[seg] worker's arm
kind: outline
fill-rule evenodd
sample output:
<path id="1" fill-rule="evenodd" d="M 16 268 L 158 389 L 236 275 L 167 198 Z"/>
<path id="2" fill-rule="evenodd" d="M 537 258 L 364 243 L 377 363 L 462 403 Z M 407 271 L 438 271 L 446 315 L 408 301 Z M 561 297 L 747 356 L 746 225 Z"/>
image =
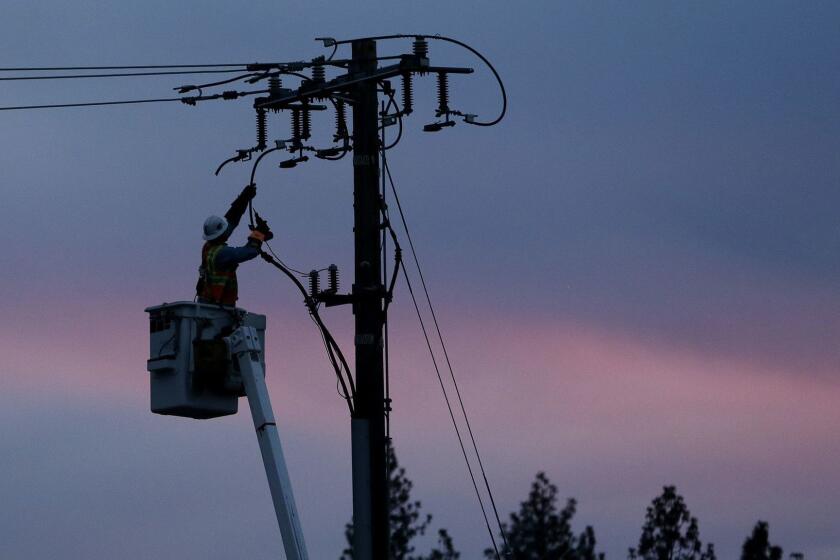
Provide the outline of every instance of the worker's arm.
<path id="1" fill-rule="evenodd" d="M 261 248 L 263 242 L 273 238 L 273 234 L 268 225 L 257 213 L 256 218 L 259 224 L 250 233 L 247 244 L 241 247 L 232 247 L 224 246 L 217 252 L 215 265 L 219 267 L 229 267 L 252 259 L 260 254 Z"/>
<path id="2" fill-rule="evenodd" d="M 261 243 L 259 240 L 251 238 L 246 245 L 239 247 L 222 247 L 218 252 L 215 258 L 215 264 L 217 267 L 226 268 L 252 259 L 259 255 Z"/>
<path id="3" fill-rule="evenodd" d="M 228 223 L 227 235 L 230 235 L 238 225 L 247 208 L 250 201 L 256 194 L 256 187 L 248 184 L 232 203 L 229 209 L 224 216 Z"/>

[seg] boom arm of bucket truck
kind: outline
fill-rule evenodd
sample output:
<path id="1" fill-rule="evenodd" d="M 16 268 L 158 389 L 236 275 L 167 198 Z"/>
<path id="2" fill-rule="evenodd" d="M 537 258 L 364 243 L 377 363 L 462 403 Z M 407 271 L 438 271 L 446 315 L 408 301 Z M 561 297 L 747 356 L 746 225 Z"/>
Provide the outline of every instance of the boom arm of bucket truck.
<path id="1" fill-rule="evenodd" d="M 257 330 L 250 326 L 239 326 L 226 340 L 233 360 L 238 364 L 251 412 L 264 464 L 275 511 L 283 542 L 287 560 L 309 560 L 293 495 L 292 488 L 265 380 L 264 371 L 260 359 L 260 340 Z"/>

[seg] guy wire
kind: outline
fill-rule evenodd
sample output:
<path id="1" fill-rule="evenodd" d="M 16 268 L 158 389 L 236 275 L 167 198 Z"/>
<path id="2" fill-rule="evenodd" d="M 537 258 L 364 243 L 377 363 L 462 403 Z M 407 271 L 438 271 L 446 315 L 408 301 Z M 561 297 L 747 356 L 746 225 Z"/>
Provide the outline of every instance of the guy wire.
<path id="1" fill-rule="evenodd" d="M 480 454 L 454 373 L 451 363 L 422 271 L 408 226 L 396 189 L 395 184 L 386 160 L 383 164 L 383 169 L 388 178 L 401 219 L 402 224 L 406 233 L 411 251 L 433 320 L 439 341 L 441 345 L 453 384 L 475 453 L 496 520 L 506 549 L 508 545 L 506 533 L 500 519 L 495 501 Z M 407 273 L 404 269 L 406 281 L 413 299 L 414 299 Z M 491 537 L 497 557 L 500 556 L 491 532 Z M 420 311 L 415 302 L 416 309 L 421 322 Z M 431 353 L 432 349 L 427 339 L 427 344 Z M 435 368 L 437 371 L 437 365 L 435 361 Z M 443 384 L 441 379 L 441 388 Z M 466 460 L 466 452 L 464 454 Z M 445 389 L 444 394 L 446 399 Z"/>

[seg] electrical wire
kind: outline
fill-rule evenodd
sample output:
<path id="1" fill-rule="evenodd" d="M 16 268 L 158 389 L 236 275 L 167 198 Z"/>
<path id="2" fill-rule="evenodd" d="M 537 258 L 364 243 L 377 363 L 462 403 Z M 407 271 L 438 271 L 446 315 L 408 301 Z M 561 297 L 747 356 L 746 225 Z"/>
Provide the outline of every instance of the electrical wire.
<path id="1" fill-rule="evenodd" d="M 336 53 L 338 49 L 338 45 L 339 44 L 335 43 L 333 45 L 333 49 L 330 55 L 326 58 L 326 62 L 331 62 Z"/>
<path id="2" fill-rule="evenodd" d="M 308 275 L 285 264 L 277 255 L 268 242 L 263 241 L 269 253 L 264 251 L 260 252 L 262 258 L 280 270 L 291 279 L 303 296 L 311 317 L 318 327 L 330 361 L 336 374 L 338 382 L 342 388 L 344 397 L 347 403 L 351 416 L 354 412 L 355 386 L 350 368 L 340 348 L 329 330 L 323 322 L 318 312 L 318 303 L 306 290 L 302 283 L 293 274 L 297 274 L 306 278 Z M 282 149 L 278 147 L 264 151 L 257 159 L 252 167 L 249 184 L 254 186 L 255 174 L 258 166 L 264 155 Z M 252 228 L 253 227 L 255 210 L 252 201 L 249 201 L 249 210 Z M 347 378 L 345 382 L 342 366 Z"/>
<path id="3" fill-rule="evenodd" d="M 256 186 L 255 177 L 258 165 L 263 158 L 270 153 L 284 149 L 280 147 L 276 147 L 264 151 L 255 161 L 252 167 L 249 184 Z M 303 277 L 307 277 L 307 274 L 290 266 L 282 261 L 267 242 L 266 240 L 264 243 L 273 257 L 281 264 L 289 270 Z M 252 201 L 249 201 L 249 214 L 251 227 L 254 225 L 254 212 L 255 212 Z"/>
<path id="4" fill-rule="evenodd" d="M 157 69 L 180 68 L 203 68 L 226 67 L 247 67 L 252 63 L 240 63 L 238 64 L 203 64 L 181 65 L 134 65 L 112 66 L 75 66 L 53 67 L 1 67 L 0 71 L 70 71 L 93 70 L 119 70 L 142 69 Z"/>
<path id="5" fill-rule="evenodd" d="M 388 315 L 387 311 L 388 304 L 386 299 L 383 312 L 383 347 L 384 369 L 384 399 L 385 437 L 387 442 L 391 441 L 390 419 L 391 406 L 390 389 L 390 364 Z M 387 262 L 387 237 L 385 228 L 382 228 L 381 237 L 381 261 L 382 265 L 381 276 L 382 286 L 388 285 L 387 278 L 388 271 Z M 380 211 L 387 220 L 385 213 L 386 206 L 386 186 L 384 174 L 380 173 L 381 177 L 381 185 L 380 192 L 381 200 Z M 384 163 L 386 154 L 385 126 L 381 126 L 380 131 L 380 157 Z M 386 114 L 391 103 L 386 106 L 383 101 L 381 113 Z M 391 480 L 389 472 L 386 480 Z"/>
<path id="6" fill-rule="evenodd" d="M 309 295 L 301 282 L 284 266 L 268 253 L 261 250 L 260 254 L 263 259 L 277 268 L 287 276 L 295 285 L 304 297 L 304 301 L 310 312 L 311 317 L 318 327 L 324 340 L 328 355 L 333 366 L 345 400 L 351 415 L 354 413 L 355 388 L 349 368 L 343 354 L 326 326 L 321 319 L 314 299 Z M 347 371 L 347 379 L 345 382 L 341 369 L 336 362 L 336 355 Z"/>
<path id="7" fill-rule="evenodd" d="M 195 85 L 184 85 L 173 88 L 181 93 L 185 93 L 189 91 L 198 90 L 205 88 L 213 87 L 245 79 L 264 75 L 261 73 L 246 73 L 232 78 L 215 82 Z M 241 72 L 241 70 L 229 71 L 232 72 Z M 256 82 L 248 82 L 252 84 Z"/>
<path id="8" fill-rule="evenodd" d="M 384 173 L 387 177 L 399 212 L 402 224 L 405 231 L 421 283 L 437 334 L 457 397 L 478 463 L 505 548 L 508 549 L 508 545 L 506 533 L 500 519 L 495 501 L 471 425 L 460 391 L 437 318 L 407 223 L 397 192 L 394 181 L 386 160 L 383 160 L 383 167 Z M 407 272 L 404 269 L 404 276 L 410 292 L 414 298 Z M 419 309 L 415 300 L 415 307 L 422 326 L 422 320 Z M 491 538 L 498 558 L 499 554 L 491 532 Z M 440 378 L 440 374 L 433 355 L 433 362 Z M 427 337 L 427 344 L 431 353 L 433 351 Z M 449 407 L 449 402 L 444 389 L 444 395 Z M 445 387 L 440 379 L 442 390 Z M 425 327 L 423 327 L 424 337 L 426 334 Z"/>
<path id="9" fill-rule="evenodd" d="M 336 41 L 336 45 L 346 44 L 359 40 L 385 40 L 407 38 L 422 38 L 442 41 L 451 43 L 462 47 L 469 51 L 476 56 L 490 69 L 496 80 L 499 86 L 502 97 L 502 108 L 499 115 L 494 119 L 490 121 L 466 121 L 470 124 L 478 126 L 493 126 L 499 123 L 505 116 L 507 109 L 507 96 L 503 81 L 493 65 L 487 58 L 478 51 L 469 45 L 459 40 L 441 35 L 415 34 L 391 34 Z"/>
<path id="10" fill-rule="evenodd" d="M 395 93 L 391 92 L 389 95 L 389 103 L 385 109 L 385 113 L 392 104 L 397 111 L 395 115 L 397 117 L 398 127 L 398 132 L 394 141 L 388 145 L 384 145 L 384 134 L 383 137 L 383 152 L 393 148 L 401 141 L 403 134 L 403 118 L 402 111 L 394 97 Z M 380 127 L 384 130 L 385 126 Z M 386 116 L 392 116 L 391 114 Z"/>
<path id="11" fill-rule="evenodd" d="M 328 343 L 327 338 L 315 319 L 310 315 L 310 319 L 318 326 L 320 336 L 326 352 L 334 369 L 338 369 L 339 367 L 333 352 L 332 346 Z M 340 388 L 340 383 L 337 378 L 336 383 L 337 391 L 339 395 L 346 399 L 347 395 L 341 392 Z"/>
<path id="12" fill-rule="evenodd" d="M 331 161 L 336 161 L 340 160 L 345 157 L 350 150 L 350 147 L 346 127 L 345 127 L 343 131 L 344 135 L 343 141 L 342 150 L 341 154 L 337 156 L 315 156 L 321 159 Z M 333 106 L 337 116 L 340 110 L 337 102 L 335 98 L 330 95 L 329 100 Z"/>
<path id="13" fill-rule="evenodd" d="M 308 81 L 312 79 L 310 76 L 307 76 L 298 72 L 294 71 L 285 70 L 281 70 L 277 72 L 280 74 L 285 75 L 289 75 L 300 78 L 300 79 Z"/>
<path id="14" fill-rule="evenodd" d="M 491 542 L 496 553 L 497 558 L 500 558 L 498 548 L 489 521 L 485 508 L 467 453 L 460 430 L 456 421 L 450 400 L 448 396 L 438 364 L 434 354 L 428 333 L 407 271 L 404 270 L 403 275 L 417 315 L 426 344 L 431 356 L 433 364 L 446 404 L 468 471 L 471 480 L 474 488 Z"/>
<path id="15" fill-rule="evenodd" d="M 391 422 L 392 400 L 390 396 L 390 354 L 388 308 L 393 296 L 393 286 L 400 263 L 401 253 L 396 236 L 394 236 L 395 250 L 395 271 L 383 307 L 383 326 L 384 390 L 384 410 L 386 457 L 385 461 L 386 475 L 386 484 L 391 485 L 391 459 L 393 455 L 391 432 Z M 382 228 L 381 239 L 382 255 L 381 259 L 382 265 L 382 284 L 387 286 L 387 242 L 386 229 Z M 381 198 L 380 211 L 385 224 L 389 224 L 387 217 L 386 190 L 385 177 L 382 173 L 380 193 Z M 381 157 L 384 162 L 386 156 L 385 143 L 385 126 L 380 128 L 380 145 Z M 386 492 L 387 507 L 390 512 L 392 502 L 390 492 Z M 387 112 L 387 107 L 383 104 L 382 113 Z"/>
<path id="16" fill-rule="evenodd" d="M 178 97 L 173 98 L 146 99 L 117 101 L 94 102 L 72 103 L 36 105 L 20 106 L 10 106 L 0 107 L 0 111 L 41 109 L 101 106 L 120 105 L 154 103 L 173 102 L 178 101 L 183 102 L 184 98 Z"/>
<path id="17" fill-rule="evenodd" d="M 275 147 L 264 151 L 261 155 L 257 158 L 252 166 L 250 177 L 249 184 L 255 185 L 255 174 L 258 166 L 260 162 L 264 157 L 270 153 L 283 149 L 284 148 L 279 147 Z"/>
<path id="18" fill-rule="evenodd" d="M 266 241 L 264 243 L 273 257 L 284 266 L 301 277 L 306 278 L 308 277 L 308 274 L 294 268 L 290 266 L 282 260 L 279 257 L 274 251 L 272 247 Z M 326 270 L 326 268 L 320 269 L 317 271 L 319 272 Z"/>
<path id="19" fill-rule="evenodd" d="M 0 72 L 61 72 L 75 70 L 135 70 L 152 69 L 175 68 L 223 68 L 237 66 L 244 68 L 250 64 L 250 62 L 246 62 L 241 64 L 155 64 L 124 66 L 43 66 L 27 67 L 21 66 L 10 68 L 0 68 Z"/>
<path id="20" fill-rule="evenodd" d="M 193 105 L 198 101 L 217 99 L 234 99 L 250 95 L 254 95 L 267 92 L 264 90 L 254 90 L 241 92 L 234 91 L 203 97 L 182 97 L 130 100 L 90 102 L 52 104 L 17 106 L 10 106 L 0 107 L 0 111 L 42 109 L 61 108 L 84 107 L 137 104 L 154 103 L 173 102 L 177 101 L 188 104 Z"/>
<path id="21" fill-rule="evenodd" d="M 504 117 L 507 110 L 507 96 L 504 84 L 500 76 L 491 62 L 478 51 L 469 45 L 456 39 L 437 35 L 424 35 L 425 38 L 444 41 L 463 47 L 475 55 L 484 62 L 491 71 L 495 78 L 499 86 L 502 97 L 502 108 L 499 115 L 494 119 L 490 121 L 468 121 L 468 124 L 487 127 L 497 125 Z"/>
<path id="22" fill-rule="evenodd" d="M 292 64 L 308 66 L 314 63 L 268 63 L 260 65 L 256 63 L 223 64 L 169 65 L 80 66 L 28 67 L 8 67 L 0 68 L 0 72 L 80 71 L 89 70 L 143 70 L 214 68 L 214 70 L 183 70 L 168 72 L 138 72 L 110 74 L 95 74 L 44 76 L 24 76 L 0 77 L 0 81 L 91 78 L 146 76 L 177 74 L 228 73 L 245 71 L 249 67 L 266 67 L 275 66 L 280 68 L 279 74 L 292 75 L 308 81 L 312 78 L 296 72 L 283 69 L 283 66 Z M 504 118 L 507 108 L 507 95 L 503 81 L 491 62 L 477 50 L 460 40 L 440 35 L 416 34 L 393 34 L 367 37 L 360 39 L 382 40 L 415 37 L 448 42 L 466 49 L 483 61 L 491 71 L 499 85 L 502 97 L 502 108 L 500 114 L 491 121 L 468 120 L 468 124 L 480 126 L 493 126 Z M 100 106 L 172 101 L 177 99 L 161 99 L 159 100 L 141 100 L 18 106 L 0 107 L 0 110 L 13 110 Z M 331 61 L 339 46 L 359 39 L 336 41 L 333 45 L 333 50 L 325 62 L 336 66 L 340 61 Z M 241 78 L 237 78 L 205 85 L 221 85 Z M 400 58 L 385 56 L 377 59 Z M 200 86 L 184 86 L 199 89 Z M 242 77 L 255 76 L 248 74 Z"/>
<path id="23" fill-rule="evenodd" d="M 209 74 L 234 73 L 242 72 L 242 69 L 228 69 L 226 70 L 203 70 L 181 71 L 143 72 L 97 74 L 73 74 L 59 75 L 37 76 L 22 76 L 0 77 L 0 81 L 17 81 L 40 80 L 74 79 L 89 78 L 104 78 L 127 77 L 142 77 L 172 75 Z"/>

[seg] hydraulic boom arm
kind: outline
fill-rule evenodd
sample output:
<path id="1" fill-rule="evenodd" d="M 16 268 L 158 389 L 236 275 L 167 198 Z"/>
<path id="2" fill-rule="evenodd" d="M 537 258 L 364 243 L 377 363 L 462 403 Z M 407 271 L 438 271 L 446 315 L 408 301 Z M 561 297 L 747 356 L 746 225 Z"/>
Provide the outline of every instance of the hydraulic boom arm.
<path id="1" fill-rule="evenodd" d="M 257 330 L 249 326 L 240 326 L 227 340 L 232 357 L 238 364 L 248 400 L 268 480 L 270 490 L 284 546 L 287 560 L 309 560 L 293 495 L 292 488 L 281 445 L 259 356 L 261 349 Z"/>

